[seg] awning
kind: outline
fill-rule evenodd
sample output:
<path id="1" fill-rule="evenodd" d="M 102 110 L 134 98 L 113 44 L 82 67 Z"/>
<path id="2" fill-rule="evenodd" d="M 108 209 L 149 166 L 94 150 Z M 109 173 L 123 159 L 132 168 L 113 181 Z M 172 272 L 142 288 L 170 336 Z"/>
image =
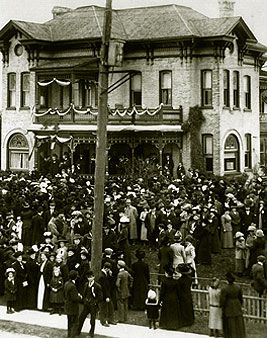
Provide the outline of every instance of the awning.
<path id="1" fill-rule="evenodd" d="M 149 132 L 153 131 L 160 132 L 182 132 L 181 125 L 163 125 L 165 124 L 157 125 L 125 125 L 119 124 L 121 125 L 107 125 L 107 132 L 145 132 L 145 131 Z M 59 125 L 57 131 L 58 132 L 62 131 L 63 132 L 97 132 L 97 124 L 85 125 L 79 125 L 75 124 L 73 125 Z M 32 124 L 28 129 L 28 131 L 37 132 L 54 132 L 54 126 L 49 126 L 44 129 L 43 125 L 37 124 Z"/>

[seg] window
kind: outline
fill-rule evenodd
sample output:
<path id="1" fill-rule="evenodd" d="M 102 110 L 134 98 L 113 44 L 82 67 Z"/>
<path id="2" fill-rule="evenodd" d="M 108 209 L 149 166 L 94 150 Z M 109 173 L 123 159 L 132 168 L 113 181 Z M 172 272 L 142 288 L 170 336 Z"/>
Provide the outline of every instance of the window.
<path id="1" fill-rule="evenodd" d="M 223 85 L 224 91 L 223 95 L 224 101 L 223 100 L 225 108 L 226 107 L 230 107 L 230 97 L 229 80 L 229 70 L 224 70 L 223 73 Z"/>
<path id="2" fill-rule="evenodd" d="M 251 134 L 245 134 L 245 168 L 251 169 L 251 165 L 252 161 L 251 156 L 252 156 L 251 147 Z"/>
<path id="3" fill-rule="evenodd" d="M 239 144 L 237 139 L 235 135 L 231 134 L 227 137 L 227 138 L 225 142 L 224 151 L 224 171 L 227 172 L 239 171 Z"/>
<path id="4" fill-rule="evenodd" d="M 91 79 L 80 79 L 75 81 L 74 86 L 74 105 L 81 108 L 84 107 L 96 107 L 98 104 L 98 88 L 95 81 Z"/>
<path id="5" fill-rule="evenodd" d="M 10 138 L 8 147 L 9 155 L 9 169 L 12 170 L 28 170 L 29 166 L 29 148 L 28 143 L 24 135 L 20 134 L 15 134 Z"/>
<path id="6" fill-rule="evenodd" d="M 162 103 L 165 105 L 172 105 L 172 72 L 170 71 L 164 71 L 160 72 L 160 103 Z"/>
<path id="7" fill-rule="evenodd" d="M 30 74 L 28 73 L 22 73 L 21 76 L 21 107 L 29 107 L 30 105 Z"/>
<path id="8" fill-rule="evenodd" d="M 206 106 L 211 107 L 212 105 L 212 71 L 210 70 L 203 70 L 201 73 L 201 94 L 202 106 L 204 107 Z"/>
<path id="9" fill-rule="evenodd" d="M 8 91 L 7 106 L 10 107 L 16 107 L 16 73 L 9 73 L 8 76 Z"/>
<path id="10" fill-rule="evenodd" d="M 233 74 L 233 106 L 237 108 L 241 107 L 240 106 L 240 102 L 239 98 L 240 94 L 239 83 L 239 73 L 238 71 L 234 71 Z"/>
<path id="11" fill-rule="evenodd" d="M 261 137 L 260 140 L 260 164 L 266 166 L 266 162 L 267 158 L 266 156 L 267 144 L 267 139 L 265 137 Z"/>
<path id="12" fill-rule="evenodd" d="M 246 109 L 251 109 L 251 77 L 249 76 L 244 76 L 244 91 L 245 97 L 244 95 L 245 100 L 244 105 Z"/>
<path id="13" fill-rule="evenodd" d="M 205 170 L 208 172 L 213 172 L 213 136 L 209 134 L 206 134 L 202 135 L 202 144 L 203 148 L 204 162 Z"/>
<path id="14" fill-rule="evenodd" d="M 135 105 L 140 106 L 142 105 L 142 82 L 141 73 L 137 73 L 139 74 L 135 74 L 131 79 L 130 86 L 130 102 L 131 106 Z"/>
<path id="15" fill-rule="evenodd" d="M 41 109 L 49 109 L 47 108 L 56 109 L 54 108 L 61 109 L 68 109 L 70 105 L 71 101 L 71 92 L 72 88 L 71 84 L 68 79 L 68 74 L 63 77 L 55 80 L 51 80 L 51 77 L 40 77 L 39 79 L 40 83 L 44 83 L 45 85 L 38 85 L 39 97 L 39 104 Z"/>

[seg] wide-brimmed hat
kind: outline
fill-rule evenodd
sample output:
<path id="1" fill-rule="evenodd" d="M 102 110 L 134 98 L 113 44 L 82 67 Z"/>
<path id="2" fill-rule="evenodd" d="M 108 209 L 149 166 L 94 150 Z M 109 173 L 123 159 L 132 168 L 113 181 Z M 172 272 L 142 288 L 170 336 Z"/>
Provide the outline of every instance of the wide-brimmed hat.
<path id="1" fill-rule="evenodd" d="M 252 225 L 250 225 L 247 230 L 248 231 L 256 231 L 256 227 Z"/>
<path id="2" fill-rule="evenodd" d="M 127 265 L 126 264 L 125 261 L 121 260 L 118 260 L 117 264 L 119 264 L 117 265 L 123 268 Z"/>
<path id="3" fill-rule="evenodd" d="M 228 282 L 233 283 L 235 281 L 235 277 L 232 272 L 228 271 L 230 272 L 227 272 L 225 276 Z"/>
<path id="4" fill-rule="evenodd" d="M 244 235 L 243 233 L 238 231 L 237 233 L 236 231 L 235 238 L 237 239 L 245 236 Z"/>
<path id="5" fill-rule="evenodd" d="M 112 255 L 112 254 L 114 250 L 111 248 L 105 248 L 104 253 L 108 255 Z"/>
<path id="6" fill-rule="evenodd" d="M 46 238 L 52 238 L 52 233 L 47 231 L 48 232 L 44 232 L 43 236 Z"/>
<path id="7" fill-rule="evenodd" d="M 14 268 L 10 267 L 8 268 L 7 269 L 5 273 L 6 277 L 9 273 L 13 273 L 14 276 L 16 272 Z"/>
<path id="8" fill-rule="evenodd" d="M 192 270 L 188 264 L 184 263 L 180 264 L 178 264 L 177 268 L 177 272 L 178 272 L 182 274 L 187 275 L 192 273 Z"/>
<path id="9" fill-rule="evenodd" d="M 73 240 L 80 239 L 83 237 L 79 234 L 74 234 Z"/>
<path id="10" fill-rule="evenodd" d="M 15 252 L 13 256 L 16 258 L 20 256 L 23 256 L 23 251 L 18 251 L 16 252 Z"/>
<path id="11" fill-rule="evenodd" d="M 261 229 L 257 229 L 259 230 L 256 230 L 256 237 L 260 237 L 258 238 L 264 237 L 264 233 Z"/>

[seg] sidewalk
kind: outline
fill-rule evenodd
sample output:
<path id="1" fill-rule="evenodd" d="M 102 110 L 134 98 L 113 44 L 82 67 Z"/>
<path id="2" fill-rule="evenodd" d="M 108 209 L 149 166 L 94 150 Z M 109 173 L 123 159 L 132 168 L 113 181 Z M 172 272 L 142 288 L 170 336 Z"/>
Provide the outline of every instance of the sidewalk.
<path id="1" fill-rule="evenodd" d="M 209 336 L 175 331 L 170 331 L 159 329 L 155 330 L 151 330 L 147 327 L 139 326 L 135 325 L 121 324 L 115 325 L 117 326 L 104 327 L 100 324 L 99 320 L 96 321 L 95 334 L 96 338 L 99 336 L 119 338 L 134 338 L 138 337 L 147 338 L 155 338 L 159 337 L 162 338 L 166 337 L 171 338 L 205 338 Z M 58 316 L 60 315 L 49 315 L 49 313 L 29 310 L 25 310 L 18 313 L 10 314 L 6 314 L 6 306 L 0 306 L 0 319 L 4 320 L 48 327 L 66 330 L 67 326 L 67 320 L 66 315 Z M 90 328 L 89 319 L 86 319 L 82 332 L 88 333 Z M 30 336 L 25 335 L 21 335 L 17 337 L 29 338 Z M 0 333 L 2 338 L 1 331 Z"/>

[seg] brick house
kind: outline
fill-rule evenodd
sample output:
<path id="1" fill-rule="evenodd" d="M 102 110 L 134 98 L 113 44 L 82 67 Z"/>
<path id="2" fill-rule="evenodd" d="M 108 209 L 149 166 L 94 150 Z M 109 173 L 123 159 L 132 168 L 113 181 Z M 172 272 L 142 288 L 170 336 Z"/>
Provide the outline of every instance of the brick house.
<path id="1" fill-rule="evenodd" d="M 118 173 L 118 161 L 123 158 L 134 164 L 134 158 L 153 158 L 162 166 L 172 159 L 174 176 L 180 162 L 188 169 L 192 164 L 191 150 L 195 141 L 183 131 L 183 122 L 187 121 L 190 107 L 200 106 L 205 119 L 199 129 L 198 142 L 202 144 L 201 155 L 201 164 L 206 171 L 221 175 L 238 173 L 253 169 L 260 161 L 259 84 L 259 74 L 267 47 L 259 43 L 242 18 L 238 17 L 210 18 L 188 7 L 175 5 L 113 10 L 109 63 L 110 67 L 109 84 L 109 119 L 107 128 L 108 142 L 108 169 L 111 175 Z M 68 152 L 74 165 L 80 165 L 82 173 L 92 174 L 94 170 L 98 101 L 98 81 L 99 59 L 104 13 L 104 7 L 88 6 L 75 9 L 57 7 L 53 8 L 53 19 L 42 24 L 38 23 L 10 20 L 0 32 L 0 46 L 3 57 L 2 85 L 3 95 L 1 154 L 1 169 L 22 170 L 42 169 L 45 158 L 54 153 L 60 158 L 64 152 Z"/>

